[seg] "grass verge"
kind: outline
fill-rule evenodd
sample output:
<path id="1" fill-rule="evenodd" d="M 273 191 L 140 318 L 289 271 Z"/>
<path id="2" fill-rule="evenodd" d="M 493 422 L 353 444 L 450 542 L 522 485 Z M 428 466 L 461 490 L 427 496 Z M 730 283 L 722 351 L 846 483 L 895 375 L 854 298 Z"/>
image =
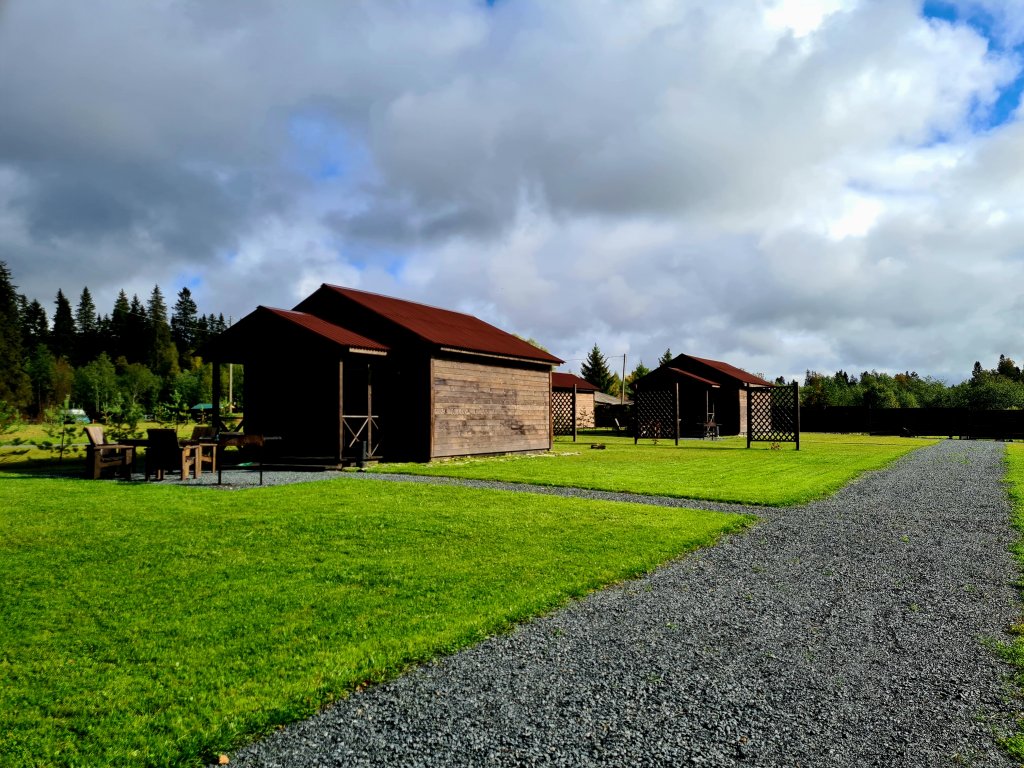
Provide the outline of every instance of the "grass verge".
<path id="1" fill-rule="evenodd" d="M 1010 442 L 1007 446 L 1007 471 L 1006 480 L 1012 504 L 1012 523 L 1021 535 L 1013 548 L 1014 555 L 1021 567 L 1021 577 L 1018 583 L 1018 588 L 1024 588 L 1024 445 Z M 1024 691 L 1024 620 L 1012 630 L 1013 638 L 1011 642 L 999 644 L 998 649 L 1001 655 L 1015 667 L 1018 686 Z M 1024 721 L 1017 723 L 1017 732 L 1003 740 L 1003 744 L 1011 756 L 1024 763 Z"/>
<path id="2" fill-rule="evenodd" d="M 750 517 L 448 487 L 333 481 L 230 492 L 175 486 L 51 479 L 7 473 L 0 481 L 0 748 L 0 763 L 6 766 L 139 765 L 200 765 L 281 724 L 302 718 L 361 685 L 393 676 L 410 664 L 464 646 L 609 583 L 639 574 L 749 523 Z"/>
<path id="3" fill-rule="evenodd" d="M 630 437 L 600 437 L 604 450 L 590 450 L 590 439 L 572 443 L 570 438 L 556 438 L 554 452 L 539 455 L 441 461 L 428 464 L 382 464 L 373 471 L 471 478 L 709 500 L 757 505 L 783 506 L 803 503 L 829 495 L 865 471 L 881 469 L 913 449 L 933 444 L 937 440 L 855 435 L 803 434 L 799 452 L 790 443 L 773 450 L 769 444 L 759 443 L 748 450 L 743 436 L 715 441 L 683 440 L 677 448 L 671 440 L 634 442 Z"/>

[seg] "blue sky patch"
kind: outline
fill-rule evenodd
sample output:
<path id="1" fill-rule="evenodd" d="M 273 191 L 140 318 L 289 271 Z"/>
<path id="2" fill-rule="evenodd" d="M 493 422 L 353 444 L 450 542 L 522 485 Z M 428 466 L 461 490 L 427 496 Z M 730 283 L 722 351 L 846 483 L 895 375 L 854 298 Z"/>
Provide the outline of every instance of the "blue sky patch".
<path id="1" fill-rule="evenodd" d="M 962 3 L 951 2 L 947 0 L 926 0 L 921 7 L 924 18 L 942 21 L 954 25 L 965 24 L 987 40 L 990 51 L 1000 54 L 1015 54 L 1019 63 L 1024 57 L 1024 46 L 1007 46 L 999 31 L 997 21 L 992 15 L 981 8 L 973 7 L 968 8 Z M 1024 72 L 1019 69 L 1017 78 L 1002 88 L 994 104 L 984 107 L 977 105 L 973 111 L 971 122 L 973 130 L 983 131 L 995 128 L 1009 121 L 1019 105 L 1024 87 Z"/>
<path id="2" fill-rule="evenodd" d="M 287 124 L 291 144 L 289 161 L 303 174 L 315 181 L 325 181 L 352 175 L 367 164 L 368 157 L 363 147 L 353 140 L 344 128 L 328 116 L 311 112 L 304 112 L 292 116 Z"/>

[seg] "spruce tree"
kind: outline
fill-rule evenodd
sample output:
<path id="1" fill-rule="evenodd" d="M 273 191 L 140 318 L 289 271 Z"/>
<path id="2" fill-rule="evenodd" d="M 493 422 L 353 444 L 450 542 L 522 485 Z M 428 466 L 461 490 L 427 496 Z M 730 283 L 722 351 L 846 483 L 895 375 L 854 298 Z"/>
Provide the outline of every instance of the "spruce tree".
<path id="1" fill-rule="evenodd" d="M 171 317 L 170 325 L 172 338 L 177 348 L 179 365 L 183 369 L 188 369 L 191 364 L 191 358 L 197 345 L 198 321 L 198 308 L 187 287 L 183 287 L 179 293 Z"/>
<path id="2" fill-rule="evenodd" d="M 76 329 L 71 304 L 59 288 L 55 302 L 56 306 L 50 344 L 51 350 L 56 358 L 63 358 L 70 361 L 75 350 L 76 338 Z"/>
<path id="3" fill-rule="evenodd" d="M 92 360 L 99 353 L 99 326 L 96 308 L 88 288 L 84 287 L 75 314 L 75 322 L 77 333 L 77 342 L 73 360 L 76 365 L 81 365 Z"/>
<path id="4" fill-rule="evenodd" d="M 28 402 L 31 395 L 29 380 L 24 368 L 21 319 L 18 297 L 11 275 L 5 262 L 0 261 L 0 400 L 16 410 L 22 407 Z"/>
<path id="5" fill-rule="evenodd" d="M 129 362 L 148 362 L 150 357 L 150 339 L 148 319 L 146 309 L 137 294 L 133 294 L 127 317 L 123 354 Z"/>
<path id="6" fill-rule="evenodd" d="M 148 365 L 158 376 L 167 377 L 175 374 L 179 371 L 178 362 L 178 352 L 172 339 L 171 330 L 168 320 L 166 304 L 159 286 L 154 286 L 147 307 L 147 315 Z"/>
<path id="7" fill-rule="evenodd" d="M 108 338 L 106 346 L 111 358 L 128 357 L 128 341 L 131 323 L 130 318 L 131 308 L 125 292 L 122 288 L 115 301 L 108 325 Z"/>
<path id="8" fill-rule="evenodd" d="M 596 343 L 581 367 L 581 376 L 606 394 L 610 394 L 613 383 L 613 377 L 607 365 L 607 361 Z"/>
<path id="9" fill-rule="evenodd" d="M 666 365 L 673 360 L 674 357 L 669 347 L 665 351 L 657 362 L 659 367 Z"/>
<path id="10" fill-rule="evenodd" d="M 25 354 L 29 353 L 41 344 L 47 345 L 49 341 L 49 320 L 45 309 L 38 300 L 29 301 L 22 295 L 19 299 L 21 307 L 22 339 L 22 348 Z"/>

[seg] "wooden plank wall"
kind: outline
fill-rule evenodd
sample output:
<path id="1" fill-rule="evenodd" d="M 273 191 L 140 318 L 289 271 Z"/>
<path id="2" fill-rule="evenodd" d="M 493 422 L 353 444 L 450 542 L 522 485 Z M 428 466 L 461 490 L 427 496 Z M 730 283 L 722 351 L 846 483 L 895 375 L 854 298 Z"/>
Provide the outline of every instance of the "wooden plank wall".
<path id="1" fill-rule="evenodd" d="M 548 370 L 528 369 L 435 358 L 432 365 L 433 419 L 432 458 L 548 449 L 550 444 L 550 375 Z"/>

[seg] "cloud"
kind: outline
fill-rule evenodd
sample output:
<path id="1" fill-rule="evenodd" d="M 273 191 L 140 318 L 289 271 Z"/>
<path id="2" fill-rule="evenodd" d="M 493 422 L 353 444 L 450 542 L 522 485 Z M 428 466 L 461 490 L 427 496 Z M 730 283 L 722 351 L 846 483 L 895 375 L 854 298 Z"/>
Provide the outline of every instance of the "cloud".
<path id="1" fill-rule="evenodd" d="M 542 342 L 564 359 L 582 358 L 592 345 L 651 364 L 666 348 L 725 359 L 770 375 L 798 375 L 806 368 L 919 368 L 923 374 L 965 377 L 973 360 L 1013 353 L 1020 310 L 1007 286 L 1021 278 L 1021 202 L 1011 160 L 1024 150 L 1020 122 L 1001 106 L 1020 76 L 1021 12 L 986 0 L 956 0 L 952 21 L 925 15 L 912 0 L 610 2 L 392 3 L 169 2 L 155 5 L 109 0 L 82 5 L 39 0 L 0 7 L 0 249 L 22 290 L 46 303 L 60 286 L 71 296 L 87 285 L 104 311 L 121 287 L 144 295 L 158 282 L 169 297 L 189 283 L 203 310 L 239 317 L 258 304 L 289 306 L 321 282 L 339 282 L 469 311 Z"/>

